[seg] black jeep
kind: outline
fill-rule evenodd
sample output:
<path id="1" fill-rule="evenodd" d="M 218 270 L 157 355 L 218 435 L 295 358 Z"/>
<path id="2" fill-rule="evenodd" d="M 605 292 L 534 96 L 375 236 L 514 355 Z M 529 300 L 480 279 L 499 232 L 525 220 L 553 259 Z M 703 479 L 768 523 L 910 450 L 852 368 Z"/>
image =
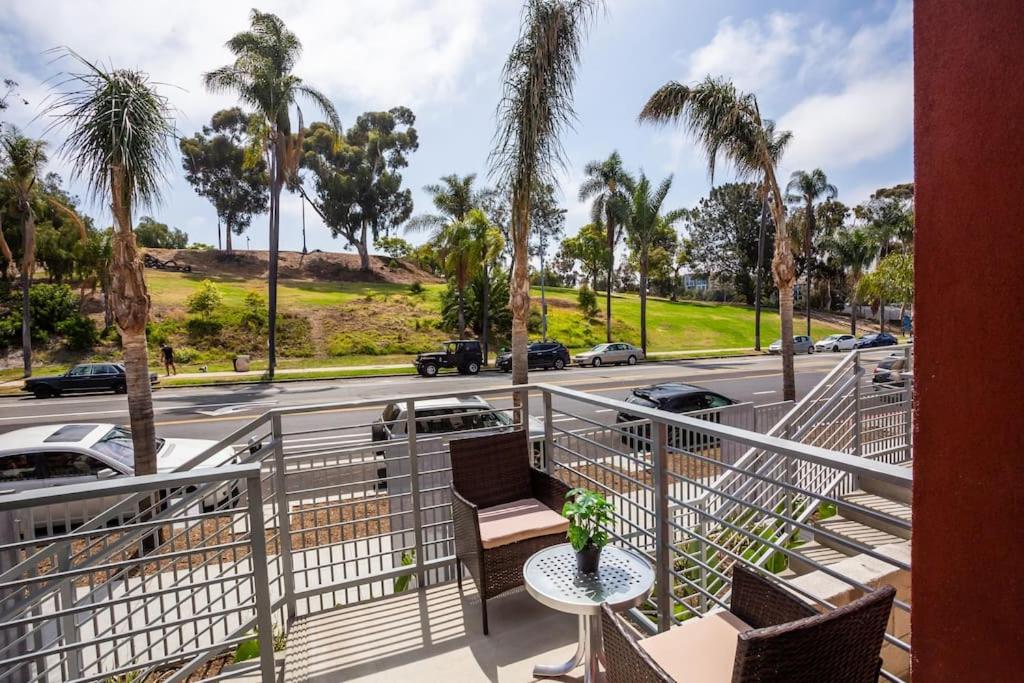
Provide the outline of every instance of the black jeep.
<path id="1" fill-rule="evenodd" d="M 442 343 L 442 350 L 433 352 L 419 353 L 413 363 L 420 375 L 427 377 L 435 377 L 441 368 L 456 368 L 460 374 L 476 375 L 479 371 L 482 363 L 482 350 L 480 342 L 473 340 L 450 340 Z"/>

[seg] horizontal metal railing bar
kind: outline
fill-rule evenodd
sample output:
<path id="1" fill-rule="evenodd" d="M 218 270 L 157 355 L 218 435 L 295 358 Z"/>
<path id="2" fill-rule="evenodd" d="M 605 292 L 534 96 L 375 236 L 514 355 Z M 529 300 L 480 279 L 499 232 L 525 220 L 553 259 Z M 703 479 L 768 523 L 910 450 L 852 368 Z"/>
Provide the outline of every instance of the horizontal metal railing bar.
<path id="1" fill-rule="evenodd" d="M 437 558 L 423 562 L 417 558 L 413 564 L 363 577 L 358 577 L 311 588 L 296 592 L 295 597 L 299 600 L 311 598 L 321 595 L 356 588 L 367 583 L 383 581 L 407 575 L 414 575 L 417 569 L 427 570 L 444 568 L 454 563 L 456 557 L 452 555 L 442 558 Z M 401 552 L 397 550 L 391 552 Z"/>
<path id="2" fill-rule="evenodd" d="M 171 490 L 206 483 L 219 483 L 234 479 L 242 479 L 259 475 L 259 467 L 252 465 L 225 465 L 218 467 L 194 469 L 186 473 L 171 473 L 114 478 L 106 481 L 64 485 L 0 495 L 0 511 L 16 510 L 32 507 L 73 502 L 93 498 L 133 494 L 145 491 Z"/>
<path id="3" fill-rule="evenodd" d="M 140 663 L 105 671 L 99 674 L 73 679 L 64 683 L 94 683 L 105 682 L 109 680 L 116 680 L 117 676 L 133 673 L 141 669 L 151 669 L 168 664 L 177 663 L 193 655 L 210 654 L 218 650 L 228 648 L 233 645 L 237 645 L 251 639 L 251 636 L 241 635 L 236 637 L 220 641 L 213 648 L 199 648 L 189 651 L 181 652 Z M 250 628 L 256 620 L 249 620 Z"/>
<path id="4" fill-rule="evenodd" d="M 817 464 L 825 465 L 859 475 L 869 476 L 907 488 L 912 487 L 912 475 L 906 469 L 853 456 L 750 431 L 653 409 L 561 387 L 550 385 L 538 385 L 541 390 L 555 395 L 609 408 L 627 410 L 631 413 L 659 422 L 774 452 Z"/>
<path id="5" fill-rule="evenodd" d="M 552 430 L 564 435 L 581 440 L 609 453 L 610 455 L 622 457 L 646 468 L 651 467 L 650 463 L 634 456 L 615 449 L 610 446 L 601 443 L 577 433 L 566 430 L 553 425 Z M 568 452 L 575 452 L 565 446 L 556 442 L 553 444 L 553 448 L 560 448 Z M 646 441 L 649 443 L 650 439 L 637 439 Z"/>
<path id="6" fill-rule="evenodd" d="M 645 484 L 622 470 L 615 469 L 595 460 L 590 459 L 583 455 L 569 448 L 556 443 L 554 447 L 574 456 L 577 461 L 581 461 L 593 466 L 614 477 L 619 477 L 643 489 L 649 490 L 653 490 L 650 484 Z M 555 461 L 555 463 L 570 471 L 572 471 L 577 475 L 593 481 L 589 476 L 574 470 L 568 465 Z M 606 489 L 608 484 L 602 484 Z"/>

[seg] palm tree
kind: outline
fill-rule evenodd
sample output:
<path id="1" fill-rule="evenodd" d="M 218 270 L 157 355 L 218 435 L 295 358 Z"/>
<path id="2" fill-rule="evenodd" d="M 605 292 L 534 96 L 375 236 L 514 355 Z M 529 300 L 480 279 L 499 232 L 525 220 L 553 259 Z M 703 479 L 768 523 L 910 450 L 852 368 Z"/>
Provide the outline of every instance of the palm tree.
<path id="1" fill-rule="evenodd" d="M 559 136 L 575 117 L 572 100 L 582 43 L 597 9 L 604 4 L 599 0 L 526 0 L 519 35 L 503 68 L 503 93 L 497 109 L 498 123 L 495 147 L 491 155 L 492 172 L 501 178 L 501 186 L 509 188 L 512 197 L 511 226 L 513 249 L 513 273 L 510 300 L 513 315 L 512 330 L 512 381 L 516 384 L 526 384 L 528 376 L 526 351 L 529 304 L 528 248 L 531 190 L 540 182 L 553 182 L 555 169 L 564 159 Z"/>
<path id="2" fill-rule="evenodd" d="M 695 86 L 687 86 L 674 82 L 668 83 L 653 94 L 640 113 L 639 120 L 661 123 L 680 120 L 703 149 L 712 181 L 719 154 L 734 166 L 738 176 L 758 179 L 769 189 L 770 207 L 776 227 L 772 271 L 779 293 L 783 370 L 783 400 L 795 400 L 795 379 L 793 361 L 793 285 L 795 278 L 795 267 L 786 226 L 785 206 L 776 175 L 778 159 L 773 150 L 774 131 L 769 122 L 762 119 L 755 95 L 738 91 L 732 83 L 709 76 Z"/>
<path id="3" fill-rule="evenodd" d="M 792 202 L 804 202 L 804 220 L 803 241 L 806 275 L 805 295 L 807 336 L 811 335 L 811 287 L 813 251 L 813 239 L 816 233 L 815 204 L 820 198 L 833 199 L 837 196 L 837 188 L 829 182 L 824 172 L 820 169 L 815 169 L 809 173 L 801 170 L 794 171 L 786 188 L 787 193 L 786 200 Z"/>
<path id="4" fill-rule="evenodd" d="M 612 316 L 611 301 L 611 294 L 614 271 L 614 252 L 621 236 L 621 229 L 627 219 L 633 182 L 623 165 L 622 159 L 616 150 L 606 160 L 589 162 L 584 169 L 585 178 L 579 190 L 579 201 L 593 200 L 592 209 L 592 219 L 594 223 L 603 223 L 607 231 L 608 263 L 608 276 L 606 294 L 606 342 L 612 342 L 611 323 Z"/>
<path id="5" fill-rule="evenodd" d="M 857 309 L 858 305 L 858 288 L 865 271 L 870 265 L 876 256 L 878 247 L 868 231 L 862 227 L 850 230 L 841 230 L 833 237 L 829 246 L 830 251 L 835 255 L 841 267 L 845 270 L 850 291 L 851 318 L 850 323 L 851 334 L 856 334 Z"/>
<path id="6" fill-rule="evenodd" d="M 471 209 L 466 215 L 465 219 L 447 224 L 439 233 L 435 239 L 445 273 L 451 280 L 456 289 L 458 308 L 458 332 L 461 337 L 466 337 L 465 290 L 477 273 L 482 271 L 484 278 L 488 278 L 487 266 L 496 260 L 504 247 L 504 241 L 499 230 L 491 224 L 481 209 Z M 487 289 L 485 285 L 482 304 L 483 312 L 483 326 L 487 326 Z"/>
<path id="7" fill-rule="evenodd" d="M 674 180 L 671 175 L 666 178 L 653 191 L 649 180 L 642 172 L 632 191 L 625 226 L 629 241 L 634 252 L 639 254 L 640 278 L 640 300 L 641 346 L 646 355 L 647 345 L 646 311 L 650 249 L 660 229 L 672 224 L 686 215 L 685 210 L 675 210 L 662 217 L 661 208 Z"/>
<path id="8" fill-rule="evenodd" d="M 22 311 L 22 348 L 24 377 L 30 377 L 32 372 L 30 289 L 35 266 L 35 244 L 36 230 L 35 225 L 34 192 L 36 181 L 47 160 L 45 142 L 25 137 L 14 127 L 10 127 L 0 138 L 0 148 L 6 161 L 1 181 L 10 188 L 20 216 L 23 246 L 21 267 Z"/>
<path id="9" fill-rule="evenodd" d="M 159 198 L 174 132 L 168 101 L 156 91 L 146 74 L 138 71 L 104 69 L 67 50 L 68 54 L 85 67 L 84 73 L 70 74 L 65 82 L 66 90 L 50 105 L 58 125 L 71 129 L 59 151 L 71 162 L 73 177 L 85 179 L 89 194 L 97 201 L 109 201 L 115 225 L 112 248 L 110 293 L 114 319 L 121 335 L 124 352 L 129 413 L 134 447 L 134 470 L 136 474 L 156 474 L 156 442 L 148 364 L 146 331 L 150 302 L 143 271 L 143 265 L 133 231 L 133 208 L 154 204 Z"/>
<path id="10" fill-rule="evenodd" d="M 406 222 L 405 230 L 410 231 L 441 227 L 449 223 L 465 220 L 470 211 L 480 206 L 480 192 L 476 191 L 473 186 L 477 174 L 469 174 L 461 177 L 455 173 L 440 178 L 440 182 L 424 186 L 423 191 L 430 195 L 438 213 L 418 215 Z"/>
<path id="11" fill-rule="evenodd" d="M 761 202 L 761 213 L 759 226 L 757 260 L 755 275 L 755 350 L 761 350 L 762 275 L 770 191 L 762 179 L 758 189 Z M 776 131 L 775 122 L 765 121 L 765 135 L 771 156 L 777 164 L 792 138 L 792 133 L 788 131 Z"/>
<path id="12" fill-rule="evenodd" d="M 225 44 L 235 56 L 234 63 L 219 68 L 204 75 L 204 83 L 211 92 L 233 92 L 262 119 L 253 129 L 266 133 L 261 137 L 262 151 L 268 159 L 270 195 L 268 293 L 268 377 L 273 377 L 276 365 L 276 334 L 277 292 L 281 189 L 296 175 L 303 146 L 302 141 L 303 117 L 296 100 L 306 98 L 322 111 L 337 132 L 341 129 L 340 121 L 334 107 L 324 94 L 305 83 L 292 72 L 302 48 L 299 40 L 276 15 L 253 9 L 250 16 L 250 30 L 238 33 Z M 290 109 L 296 104 L 298 133 L 293 136 Z"/>

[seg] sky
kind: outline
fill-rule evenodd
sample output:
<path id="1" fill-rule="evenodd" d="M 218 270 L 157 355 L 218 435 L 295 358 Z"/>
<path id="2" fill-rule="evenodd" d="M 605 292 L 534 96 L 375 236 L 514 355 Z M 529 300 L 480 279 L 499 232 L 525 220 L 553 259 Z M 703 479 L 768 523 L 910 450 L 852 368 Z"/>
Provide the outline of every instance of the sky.
<path id="1" fill-rule="evenodd" d="M 822 168 L 849 206 L 865 200 L 875 189 L 912 180 L 912 7 L 909 2 L 836 0 L 764 2 L 760 0 L 606 0 L 606 10 L 596 21 L 585 44 L 576 89 L 576 124 L 563 138 L 566 163 L 558 181 L 570 236 L 589 220 L 589 207 L 576 199 L 584 165 L 618 150 L 628 168 L 658 180 L 673 173 L 674 183 L 665 208 L 693 207 L 711 188 L 706 164 L 691 140 L 679 129 L 637 124 L 636 116 L 649 96 L 668 80 L 692 83 L 709 74 L 731 78 L 739 88 L 756 93 L 763 114 L 794 135 L 780 166 L 780 179 L 797 169 Z M 518 31 L 521 3 L 511 0 L 277 0 L 261 2 L 259 10 L 277 13 L 304 44 L 295 72 L 332 98 L 346 128 L 360 113 L 403 105 L 414 110 L 420 145 L 402 176 L 413 192 L 416 213 L 432 212 L 422 187 L 444 175 L 474 173 L 486 185 L 502 65 Z M 252 2 L 162 1 L 0 0 L 0 77 L 18 81 L 20 95 L 2 117 L 52 144 L 50 169 L 62 175 L 100 225 L 111 222 L 103 202 L 88 201 L 83 184 L 71 181 L 68 164 L 55 153 L 62 139 L 43 111 L 63 72 L 74 65 L 55 58 L 51 48 L 67 46 L 89 59 L 148 72 L 174 107 L 176 130 L 190 137 L 218 110 L 238 103 L 229 95 L 207 93 L 201 75 L 232 60 L 223 42 L 246 27 Z M 187 231 L 192 241 L 216 244 L 216 216 L 211 205 L 186 184 L 176 147 L 161 204 L 138 212 Z M 301 249 L 300 199 L 285 192 L 282 208 L 281 249 Z M 311 210 L 305 213 L 309 249 L 344 250 Z M 254 218 L 249 234 L 253 249 L 267 247 L 266 216 Z M 731 181 L 729 170 L 717 169 L 715 183 Z M 304 107 L 305 120 L 316 120 L 312 106 Z"/>

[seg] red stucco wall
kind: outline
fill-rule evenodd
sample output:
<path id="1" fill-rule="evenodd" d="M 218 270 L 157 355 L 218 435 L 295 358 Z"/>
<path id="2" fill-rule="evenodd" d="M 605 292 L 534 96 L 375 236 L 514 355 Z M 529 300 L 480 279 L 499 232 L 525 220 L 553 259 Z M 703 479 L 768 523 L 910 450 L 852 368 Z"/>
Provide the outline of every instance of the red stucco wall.
<path id="1" fill-rule="evenodd" d="M 915 85 L 916 273 L 915 321 L 917 401 L 916 406 L 912 617 L 915 681 L 1024 681 L 1024 315 L 1024 0 L 917 0 L 914 11 Z"/>

